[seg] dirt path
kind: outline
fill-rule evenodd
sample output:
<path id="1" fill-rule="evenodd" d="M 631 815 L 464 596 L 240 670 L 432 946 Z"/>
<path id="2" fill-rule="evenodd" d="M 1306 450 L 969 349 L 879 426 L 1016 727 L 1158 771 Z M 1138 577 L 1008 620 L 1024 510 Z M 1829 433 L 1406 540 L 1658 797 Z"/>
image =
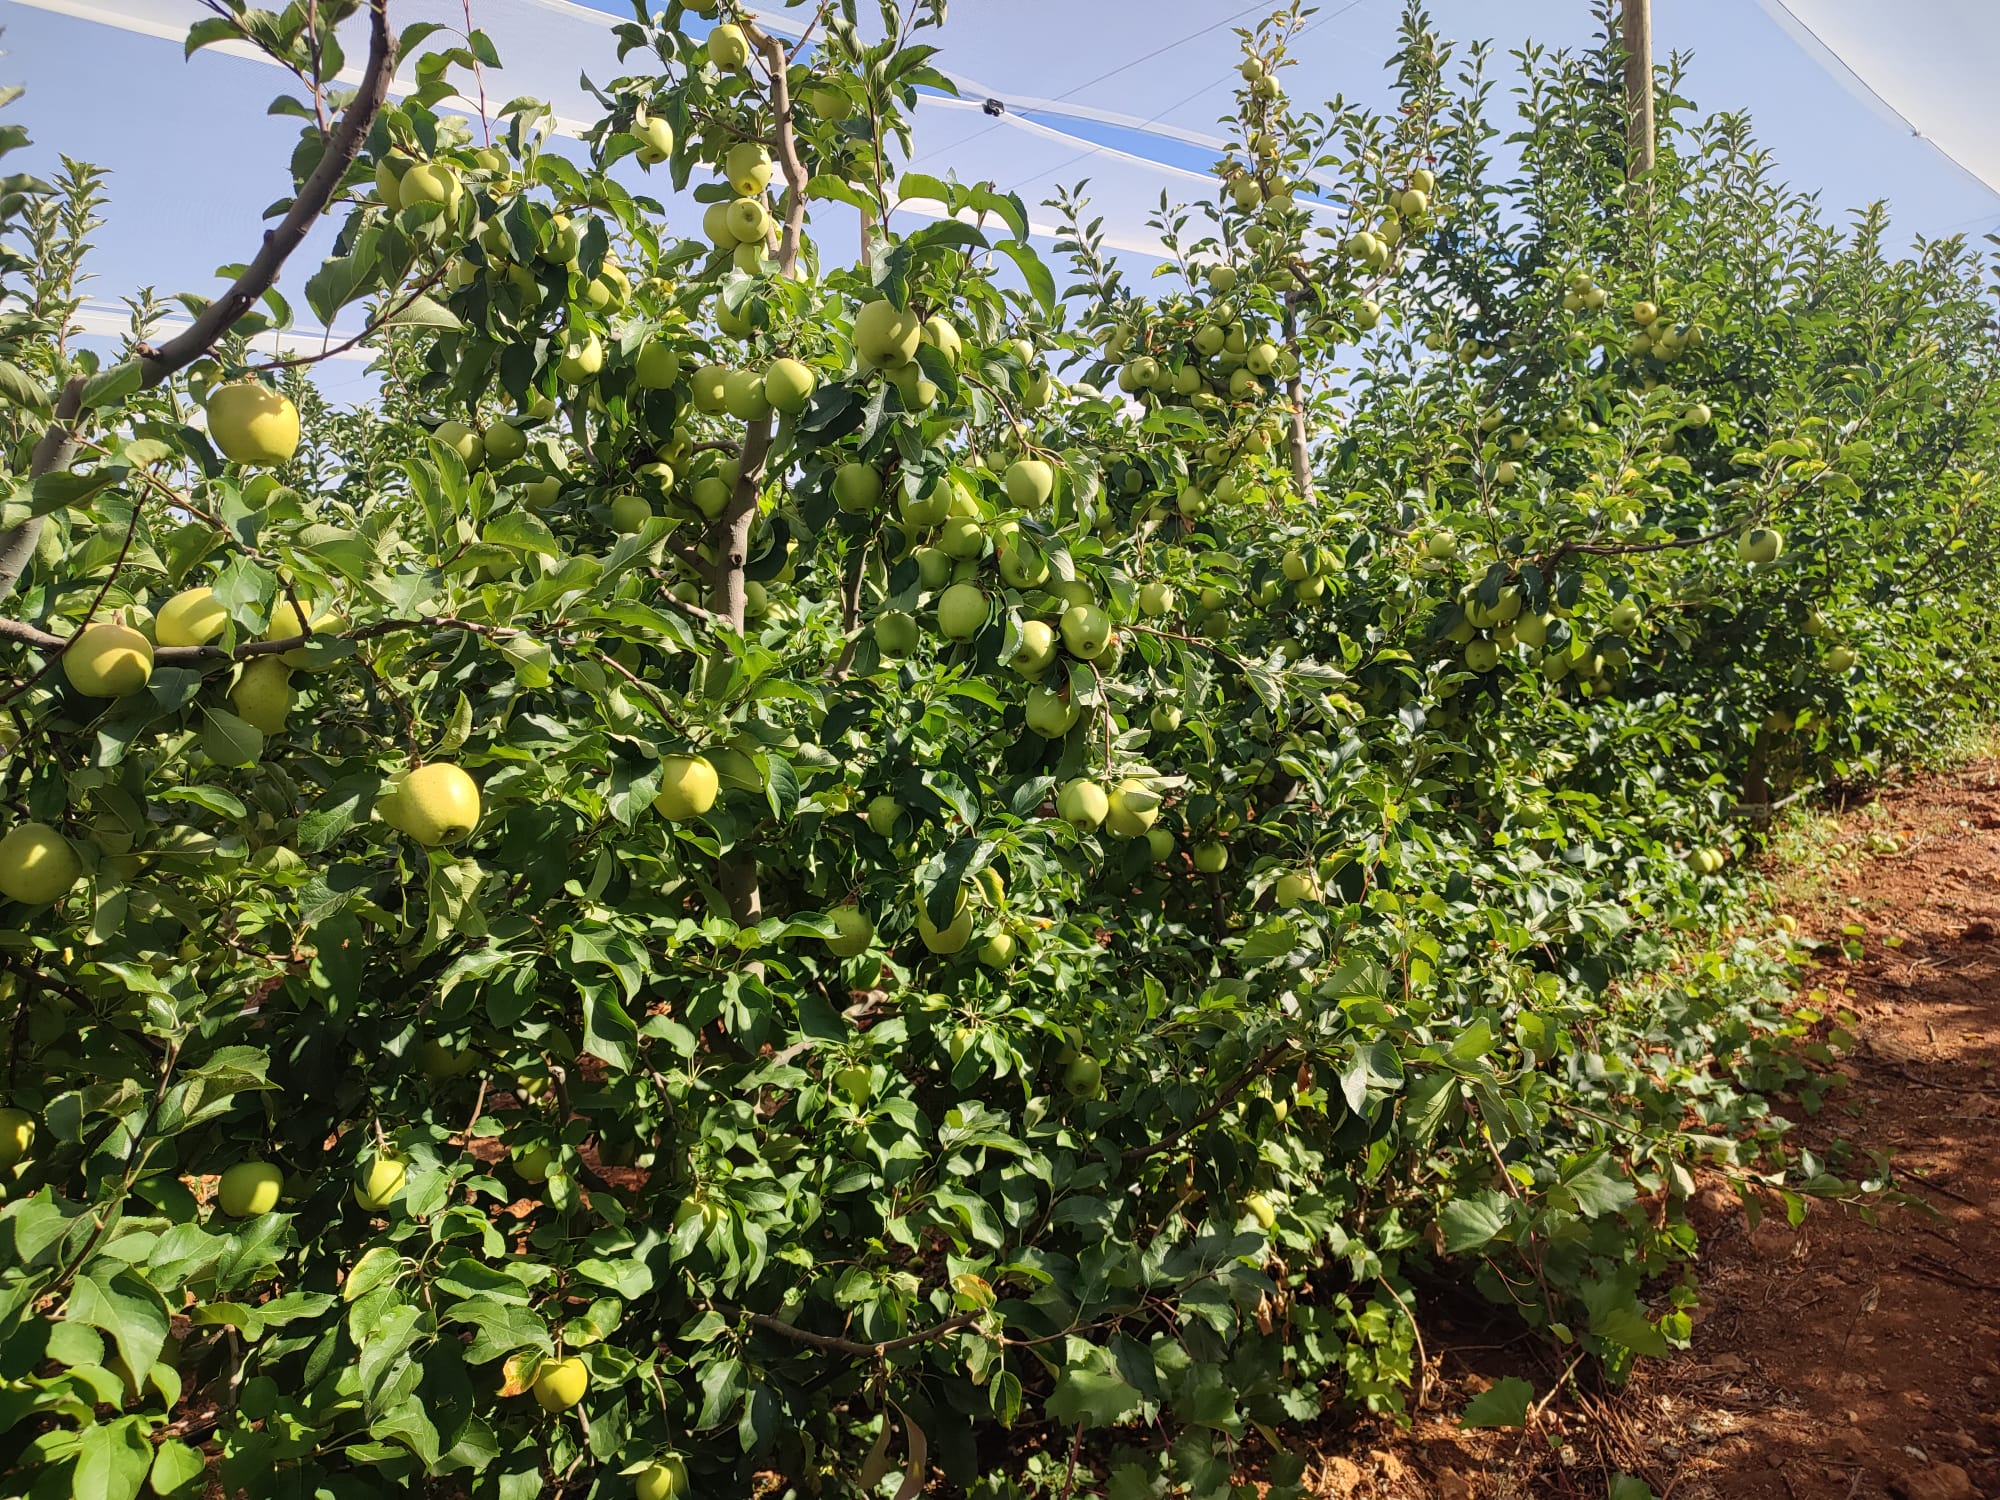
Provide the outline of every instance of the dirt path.
<path id="1" fill-rule="evenodd" d="M 1344 1500 L 1500 1500 L 1504 1497 L 1606 1496 L 1606 1474 L 1628 1472 L 1675 1500 L 2000 1500 L 2000 763 L 1988 762 L 1891 792 L 1840 820 L 1819 852 L 1830 876 L 1793 878 L 1785 901 L 1805 936 L 1825 945 L 1801 999 L 1831 1014 L 1851 1010 L 1857 1047 L 1842 1065 L 1853 1086 L 1799 1133 L 1807 1145 L 1846 1139 L 1857 1151 L 1836 1169 L 1852 1179 L 1867 1175 L 1869 1152 L 1893 1157 L 1900 1187 L 1933 1209 L 1892 1208 L 1872 1227 L 1853 1214 L 1816 1208 L 1798 1231 L 1768 1218 L 1753 1231 L 1720 1189 L 1697 1205 L 1704 1234 L 1701 1305 L 1691 1352 L 1649 1368 L 1629 1387 L 1564 1418 L 1561 1432 L 1504 1439 L 1457 1432 L 1453 1415 L 1491 1367 L 1475 1333 L 1442 1353 L 1443 1400 L 1408 1432 L 1351 1433 L 1313 1473 L 1315 1492 Z"/>

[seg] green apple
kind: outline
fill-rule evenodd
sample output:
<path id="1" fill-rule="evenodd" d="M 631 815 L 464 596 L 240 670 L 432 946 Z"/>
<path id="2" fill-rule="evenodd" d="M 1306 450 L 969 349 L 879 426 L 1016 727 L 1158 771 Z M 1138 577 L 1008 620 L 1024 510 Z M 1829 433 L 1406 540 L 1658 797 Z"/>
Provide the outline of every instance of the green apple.
<path id="1" fill-rule="evenodd" d="M 369 1159 L 359 1171 L 353 1189 L 353 1195 L 357 1204 L 367 1211 L 378 1212 L 385 1210 L 404 1190 L 407 1173 L 406 1165 L 401 1159 L 386 1155 L 378 1155 Z"/>
<path id="2" fill-rule="evenodd" d="M 1059 817 L 1081 831 L 1088 832 L 1094 831 L 1105 822 L 1110 810 L 1108 795 L 1102 786 L 1089 778 L 1075 778 L 1064 785 L 1058 794 L 1056 808 Z"/>
<path id="3" fill-rule="evenodd" d="M 828 914 L 836 930 L 835 935 L 823 940 L 831 953 L 840 958 L 851 958 L 865 951 L 874 942 L 875 926 L 869 916 L 858 905 L 841 905 Z"/>
<path id="4" fill-rule="evenodd" d="M 247 380 L 217 387 L 207 398 L 205 409 L 208 433 L 224 457 L 237 464 L 271 466 L 288 463 L 297 449 L 301 434 L 299 414 L 291 399 L 261 383 Z"/>
<path id="5" fill-rule="evenodd" d="M 957 894 L 952 922 L 942 930 L 934 926 L 930 918 L 927 905 L 920 895 L 917 913 L 917 925 L 920 938 L 926 948 L 933 953 L 943 955 L 955 954 L 962 950 L 971 937 L 973 925 L 973 913 L 965 892 L 961 889 Z"/>
<path id="6" fill-rule="evenodd" d="M 1003 483 L 1010 505 L 1023 510 L 1038 510 L 1049 502 L 1054 490 L 1054 471 L 1050 464 L 1040 459 L 1025 458 L 1013 462 L 1005 472 Z"/>
<path id="7" fill-rule="evenodd" d="M 1094 661 L 1103 655 L 1110 641 L 1112 630 L 1109 616 L 1092 604 L 1071 604 L 1063 613 L 1060 624 L 1065 648 L 1073 655 L 1083 660 Z"/>
<path id="8" fill-rule="evenodd" d="M 1009 663 L 1017 673 L 1026 678 L 1038 676 L 1054 661 L 1056 652 L 1056 635 L 1053 627 L 1044 621 L 1030 620 L 1021 623 L 1019 647 Z"/>
<path id="9" fill-rule="evenodd" d="M 1154 863 L 1163 863 L 1171 858 L 1177 847 L 1176 840 L 1171 832 L 1162 828 L 1154 827 L 1147 832 L 1149 852 Z"/>
<path id="10" fill-rule="evenodd" d="M 1784 547 L 1784 537 L 1774 528 L 1755 527 L 1747 530 L 1739 536 L 1736 546 L 1736 554 L 1739 559 L 1756 566 L 1764 566 L 1775 562 L 1782 554 Z"/>
<path id="11" fill-rule="evenodd" d="M 33 1117 L 20 1108 L 0 1108 L 0 1171 L 9 1170 L 26 1158 L 31 1151 L 36 1132 L 36 1125 Z"/>
<path id="12" fill-rule="evenodd" d="M 1036 686 L 1029 689 L 1025 700 L 1026 721 L 1029 728 L 1042 737 L 1052 739 L 1066 735 L 1079 719 L 1081 710 L 1070 698 L 1066 690 Z"/>
<path id="13" fill-rule="evenodd" d="M 913 312 L 895 307 L 885 299 L 865 303 L 856 311 L 853 324 L 853 336 L 856 349 L 863 359 L 878 367 L 893 367 L 910 363 L 921 340 L 922 324 Z"/>
<path id="14" fill-rule="evenodd" d="M 888 610 L 877 616 L 872 626 L 872 634 L 883 657 L 893 659 L 908 657 L 916 648 L 919 637 L 919 628 L 914 618 L 902 610 Z"/>
<path id="15" fill-rule="evenodd" d="M 1311 870 L 1293 870 L 1285 873 L 1278 878 L 1274 888 L 1275 903 L 1282 909 L 1292 909 L 1320 898 L 1320 892 L 1316 876 Z"/>
<path id="16" fill-rule="evenodd" d="M 1013 934 L 1003 930 L 994 933 L 982 944 L 976 956 L 982 966 L 996 970 L 1005 969 L 1012 964 L 1018 952 L 1018 942 Z"/>
<path id="17" fill-rule="evenodd" d="M 702 816 L 713 807 L 720 790 L 719 776 L 712 763 L 704 756 L 692 754 L 671 754 L 662 757 L 662 784 L 654 800 L 654 807 L 670 821 L 687 821 Z"/>
<path id="18" fill-rule="evenodd" d="M 944 591 L 937 605 L 939 628 L 946 637 L 955 641 L 969 641 L 986 623 L 989 611 L 987 598 L 973 583 L 961 582 L 952 585 Z"/>
<path id="19" fill-rule="evenodd" d="M 219 1207 L 225 1215 L 235 1218 L 255 1217 L 270 1212 L 279 1200 L 284 1178 L 282 1168 L 268 1162 L 252 1160 L 234 1164 L 222 1173 L 217 1198 Z"/>
<path id="20" fill-rule="evenodd" d="M 106 620 L 87 625 L 73 636 L 60 656 L 65 677 L 80 695 L 96 698 L 119 698 L 141 691 L 150 679 L 154 662 L 154 645 L 143 633 L 122 622 Z"/>
<path id="21" fill-rule="evenodd" d="M 636 1476 L 633 1487 L 636 1500 L 681 1500 L 688 1492 L 689 1480 L 685 1461 L 677 1454 L 661 1454 L 651 1465 Z"/>
<path id="22" fill-rule="evenodd" d="M 1102 1064 L 1087 1055 L 1076 1057 L 1066 1064 L 1063 1076 L 1063 1085 L 1066 1091 L 1076 1098 L 1095 1098 L 1102 1090 Z"/>
<path id="23" fill-rule="evenodd" d="M 639 532 L 653 516 L 653 509 L 644 497 L 626 492 L 614 498 L 608 507 L 612 528 L 623 535 Z"/>
<path id="24" fill-rule="evenodd" d="M 538 1404 L 548 1413 L 557 1414 L 577 1405 L 588 1390 L 589 1380 L 587 1369 L 579 1358 L 573 1356 L 544 1362 L 538 1370 L 533 1383 L 533 1393 Z"/>
<path id="25" fill-rule="evenodd" d="M 732 146 L 722 160 L 722 174 L 739 195 L 747 197 L 761 194 L 769 184 L 773 173 L 773 163 L 768 150 L 761 142 L 745 141 Z"/>
<path id="26" fill-rule="evenodd" d="M 642 389 L 664 389 L 672 387 L 680 378 L 682 361 L 680 354 L 657 339 L 650 339 L 640 348 L 635 361 L 634 375 L 637 386 Z"/>
<path id="27" fill-rule="evenodd" d="M 884 793 L 871 798 L 864 815 L 871 830 L 885 838 L 891 837 L 903 814 L 902 805 L 891 795 Z"/>
<path id="28" fill-rule="evenodd" d="M 529 1146 L 513 1159 L 514 1169 L 524 1181 L 537 1184 L 547 1180 L 555 1160 L 554 1152 L 547 1144 L 538 1142 Z"/>
<path id="29" fill-rule="evenodd" d="M 1124 778 L 1112 788 L 1106 798 L 1105 826 L 1114 837 L 1130 839 L 1145 835 L 1157 820 L 1162 802 L 1162 795 L 1154 785 L 1140 778 Z"/>
<path id="30" fill-rule="evenodd" d="M 1227 847 L 1219 841 L 1211 839 L 1196 845 L 1193 851 L 1193 861 L 1197 870 L 1206 874 L 1219 873 L 1227 867 L 1229 860 Z"/>
<path id="31" fill-rule="evenodd" d="M 841 464 L 835 471 L 832 488 L 835 500 L 842 510 L 852 513 L 861 513 L 873 510 L 880 502 L 883 491 L 882 475 L 870 465 L 851 461 Z"/>

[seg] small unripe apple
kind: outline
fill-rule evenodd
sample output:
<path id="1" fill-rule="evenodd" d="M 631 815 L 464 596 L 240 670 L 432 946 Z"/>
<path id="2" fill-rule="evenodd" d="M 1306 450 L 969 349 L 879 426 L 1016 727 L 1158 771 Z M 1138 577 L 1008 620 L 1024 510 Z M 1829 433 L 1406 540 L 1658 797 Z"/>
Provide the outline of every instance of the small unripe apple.
<path id="1" fill-rule="evenodd" d="M 1064 612 L 1060 622 L 1064 644 L 1071 654 L 1083 660 L 1095 660 L 1103 655 L 1111 637 L 1111 621 L 1104 611 L 1090 604 L 1071 604 Z"/>
<path id="2" fill-rule="evenodd" d="M 67 839 L 46 824 L 29 822 L 15 826 L 0 842 L 0 894 L 24 905 L 49 905 L 68 892 L 81 876 L 81 862 Z"/>
<path id="3" fill-rule="evenodd" d="M 1150 783 L 1139 778 L 1125 778 L 1116 784 L 1107 795 L 1104 825 L 1113 836 L 1123 838 L 1137 838 L 1151 830 L 1158 817 L 1162 801 L 1161 793 Z"/>
<path id="4" fill-rule="evenodd" d="M 527 450 L 527 439 L 521 429 L 505 421 L 499 421 L 488 427 L 483 434 L 485 457 L 488 464 L 496 466 L 508 465 L 522 458 Z"/>
<path id="5" fill-rule="evenodd" d="M 1053 662 L 1056 651 L 1055 631 L 1046 621 L 1030 620 L 1021 624 L 1019 645 L 1015 655 L 1010 660 L 1010 665 L 1023 677 L 1033 678 L 1041 673 Z"/>
<path id="6" fill-rule="evenodd" d="M 744 141 L 732 146 L 723 159 L 722 167 L 724 176 L 739 195 L 747 197 L 761 194 L 769 184 L 773 173 L 773 163 L 767 148 L 760 142 Z"/>
<path id="7" fill-rule="evenodd" d="M 1782 534 L 1773 528 L 1755 527 L 1743 532 L 1738 540 L 1736 551 L 1739 559 L 1758 566 L 1768 565 L 1776 561 L 1783 553 L 1784 541 Z"/>
<path id="8" fill-rule="evenodd" d="M 637 1476 L 634 1485 L 635 1500 L 681 1500 L 688 1492 L 689 1482 L 685 1461 L 677 1454 L 663 1454 Z"/>
<path id="9" fill-rule="evenodd" d="M 851 513 L 860 513 L 872 510 L 879 504 L 883 491 L 882 477 L 875 468 L 859 462 L 850 461 L 841 464 L 835 472 L 832 486 L 835 499 L 840 508 Z"/>
<path id="10" fill-rule="evenodd" d="M 294 699 L 290 670 L 279 657 L 260 656 L 246 663 L 230 693 L 231 707 L 236 715 L 265 736 L 283 732 Z"/>
<path id="11" fill-rule="evenodd" d="M 1253 1193 L 1245 1196 L 1242 1206 L 1245 1211 L 1255 1218 L 1261 1228 L 1268 1231 L 1274 1227 L 1276 1220 L 1276 1212 L 1269 1199 L 1260 1193 Z"/>
<path id="12" fill-rule="evenodd" d="M 1027 692 L 1025 704 L 1026 723 L 1032 731 L 1045 738 L 1054 739 L 1067 734 L 1080 717 L 1080 709 L 1064 691 L 1036 686 Z"/>
<path id="13" fill-rule="evenodd" d="M 1193 860 L 1197 871 L 1206 874 L 1219 873 L 1228 866 L 1229 858 L 1227 847 L 1219 841 L 1211 839 L 1197 845 L 1193 852 Z"/>
<path id="14" fill-rule="evenodd" d="M 534 1143 L 513 1159 L 513 1167 L 523 1180 L 532 1183 L 544 1182 L 550 1174 L 555 1158 L 553 1151 L 546 1143 Z"/>
<path id="15" fill-rule="evenodd" d="M 964 891 L 960 890 L 957 896 L 954 918 L 948 926 L 942 929 L 937 928 L 930 919 L 927 902 L 920 897 L 917 912 L 917 925 L 921 941 L 928 950 L 939 955 L 955 954 L 963 949 L 971 936 L 973 924 L 973 913 Z"/>
<path id="16" fill-rule="evenodd" d="M 1320 892 L 1316 876 L 1311 870 L 1293 870 L 1281 875 L 1275 884 L 1274 897 L 1277 905 L 1282 909 L 1294 909 L 1309 901 L 1319 900 Z"/>
<path id="17" fill-rule="evenodd" d="M 234 1218 L 254 1217 L 270 1212 L 279 1201 L 284 1175 L 280 1168 L 268 1162 L 252 1160 L 234 1164 L 221 1174 L 217 1201 L 222 1213 Z"/>
<path id="18" fill-rule="evenodd" d="M 614 498 L 609 505 L 609 516 L 613 529 L 622 534 L 638 533 L 653 516 L 652 507 L 644 497 L 626 492 Z"/>
<path id="19" fill-rule="evenodd" d="M 873 624 L 872 633 L 882 656 L 892 659 L 906 657 L 916 649 L 919 637 L 918 624 L 910 614 L 897 610 L 888 610 L 877 616 Z"/>
<path id="20" fill-rule="evenodd" d="M 1611 612 L 1608 623 L 1613 632 L 1623 635 L 1630 635 L 1638 629 L 1643 620 L 1643 612 L 1636 601 L 1627 600 L 1619 603 Z"/>
<path id="21" fill-rule="evenodd" d="M 772 414 L 773 406 L 766 393 L 764 382 L 757 372 L 750 370 L 731 371 L 724 383 L 724 402 L 727 412 L 739 420 L 750 423 L 761 422 Z"/>
<path id="22" fill-rule="evenodd" d="M 1088 1056 L 1079 1056 L 1066 1064 L 1063 1076 L 1064 1089 L 1073 1096 L 1081 1098 L 1095 1098 L 1102 1090 L 1102 1064 Z"/>
<path id="23" fill-rule="evenodd" d="M 795 415 L 804 411 L 816 388 L 817 376 L 812 369 L 796 359 L 780 357 L 767 367 L 763 379 L 764 394 L 770 406 L 781 412 Z"/>
<path id="24" fill-rule="evenodd" d="M 1147 832 L 1149 853 L 1154 863 L 1164 863 L 1171 858 L 1177 847 L 1175 838 L 1171 832 L 1162 828 L 1154 827 Z"/>
<path id="25" fill-rule="evenodd" d="M 1858 652 L 1850 646 L 1840 645 L 1831 649 L 1827 655 L 1827 663 L 1830 669 L 1836 672 L 1846 672 L 1858 663 Z"/>
<path id="26" fill-rule="evenodd" d="M 1018 941 L 1013 934 L 1003 930 L 993 933 L 981 946 L 977 954 L 978 961 L 985 967 L 996 970 L 1005 969 L 1011 965 L 1018 953 Z"/>
<path id="27" fill-rule="evenodd" d="M 583 339 L 569 338 L 557 363 L 557 375 L 567 384 L 579 384 L 595 376 L 602 368 L 604 360 L 604 349 L 596 333 L 589 333 Z"/>

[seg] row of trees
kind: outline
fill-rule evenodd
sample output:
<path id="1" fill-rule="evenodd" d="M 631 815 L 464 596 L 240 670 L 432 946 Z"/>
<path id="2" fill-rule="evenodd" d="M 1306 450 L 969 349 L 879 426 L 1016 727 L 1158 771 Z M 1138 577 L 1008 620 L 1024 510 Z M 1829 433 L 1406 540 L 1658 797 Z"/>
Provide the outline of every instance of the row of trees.
<path id="1" fill-rule="evenodd" d="M 1416 1320 L 1433 1287 L 1456 1281 L 1614 1373 L 1686 1340 L 1695 1171 L 1786 1211 L 1875 1186 L 1787 1146 L 1776 1099 L 1816 1108 L 1834 1028 L 1786 1009 L 1784 951 L 1722 934 L 1742 914 L 1735 862 L 1774 803 L 1945 742 L 1991 691 L 1993 326 L 1978 259 L 1956 240 L 1889 255 L 1879 208 L 1838 227 L 1777 183 L 1740 117 L 1694 120 L 1670 85 L 1656 172 L 1630 173 L 1615 34 L 1584 57 L 1524 52 L 1509 170 L 1499 171 L 1485 53 L 1455 56 L 1411 7 L 1393 118 L 1297 98 L 1294 7 L 1243 33 L 1237 125 L 1211 202 L 1160 210 L 1171 263 L 1143 289 L 1103 247 L 1083 189 L 1064 196 L 1066 291 L 1012 196 L 897 171 L 944 7 L 818 3 L 797 45 L 715 0 L 621 26 L 626 65 L 583 149 L 555 149 L 541 106 L 454 114 L 492 44 L 369 9 L 362 86 L 334 91 L 353 3 L 260 12 L 230 0 L 189 41 L 249 40 L 299 78 L 295 198 L 237 284 L 176 338 L 101 361 L 66 338 L 98 179 L 9 180 L 0 359 L 10 471 L 0 581 L 10 605 L 0 957 L 10 1018 L 0 1090 L 0 1461 L 28 1494 L 588 1495 L 878 1492 L 927 1480 L 994 1493 L 1224 1494 L 1250 1446 L 1281 1491 L 1302 1472 L 1286 1430 L 1342 1401 L 1397 1412 L 1423 1384 Z M 365 318 L 384 399 L 339 413 L 257 338 L 290 316 L 273 280 L 322 213 L 345 215 L 334 254 L 297 283 L 318 319 Z M 1523 1422 L 1529 1391 L 1507 1382 L 1469 1420 Z M 422 51 L 416 92 L 387 101 L 396 60 Z"/>

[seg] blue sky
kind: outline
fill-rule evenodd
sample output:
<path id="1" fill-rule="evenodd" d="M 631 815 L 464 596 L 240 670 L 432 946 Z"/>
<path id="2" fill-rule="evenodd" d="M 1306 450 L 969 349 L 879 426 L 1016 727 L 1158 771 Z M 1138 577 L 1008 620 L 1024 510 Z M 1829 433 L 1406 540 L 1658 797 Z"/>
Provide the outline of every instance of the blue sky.
<path id="1" fill-rule="evenodd" d="M 109 222 L 99 234 L 92 295 L 111 301 L 149 283 L 162 292 L 215 289 L 214 267 L 249 256 L 264 207 L 284 191 L 297 122 L 264 113 L 286 78 L 263 64 L 204 51 L 184 62 L 175 43 L 0 0 L 0 81 L 28 86 L 5 118 L 28 127 L 36 144 L 8 162 L 50 174 L 60 151 L 111 170 Z M 1688 89 L 1704 110 L 1748 108 L 1788 179 L 1838 209 L 1888 197 L 1901 234 L 1980 233 L 2000 223 L 2000 199 L 1860 97 L 1749 0 L 1675 0 L 1658 8 L 1656 51 L 1692 52 Z M 1066 101 L 1185 132 L 1212 133 L 1235 77 L 1230 20 L 1258 12 L 1222 0 L 954 0 L 940 64 L 1007 99 Z M 1205 148 L 1022 106 L 1016 112 L 1081 139 L 999 130 L 975 111 L 925 111 L 919 166 L 1001 181 L 1014 170 L 1032 203 L 1038 182 L 1097 176 L 1115 219 L 1166 188 L 1192 197 L 1192 183 L 1086 153 L 1092 138 L 1171 166 L 1202 166 Z M 524 92 L 576 103 L 579 66 L 601 79 L 613 70 L 608 40 L 583 19 L 522 0 L 472 0 L 474 15 L 515 63 L 488 85 L 497 99 Z M 1394 48 L 1398 0 L 1323 0 L 1286 82 L 1293 95 L 1388 101 L 1383 62 Z M 1431 10 L 1441 32 L 1456 39 L 1492 38 L 1503 55 L 1529 37 L 1551 45 L 1585 45 L 1592 31 L 1588 5 L 1574 0 L 1435 0 Z M 322 366 L 329 393 L 352 399 L 368 388 L 358 364 Z M 439 9 L 438 0 L 409 0 L 401 19 Z M 301 256 L 281 287 L 299 285 L 310 263 Z M 623 17 L 627 8 L 606 0 L 598 8 Z"/>

